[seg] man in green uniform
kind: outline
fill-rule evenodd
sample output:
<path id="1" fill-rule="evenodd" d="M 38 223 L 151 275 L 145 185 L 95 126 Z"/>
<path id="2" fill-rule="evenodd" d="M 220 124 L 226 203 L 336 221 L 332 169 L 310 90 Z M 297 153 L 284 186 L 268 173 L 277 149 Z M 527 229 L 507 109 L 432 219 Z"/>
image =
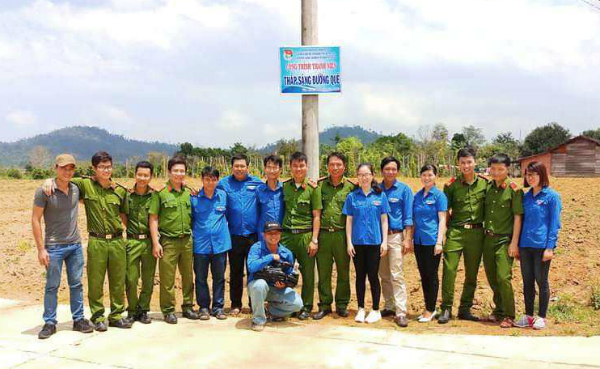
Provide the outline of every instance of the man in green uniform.
<path id="1" fill-rule="evenodd" d="M 148 313 L 153 290 L 156 262 L 152 252 L 152 244 L 148 222 L 148 211 L 154 190 L 148 185 L 152 178 L 153 170 L 152 164 L 146 161 L 141 161 L 136 164 L 135 173 L 136 182 L 133 188 L 129 190 L 127 197 L 129 211 L 127 215 L 127 244 L 126 249 L 127 259 L 126 288 L 128 303 L 128 318 L 130 322 L 137 321 L 146 324 L 152 323 Z M 138 295 L 138 284 L 140 277 L 140 268 L 142 283 L 141 291 Z"/>
<path id="2" fill-rule="evenodd" d="M 510 158 L 505 154 L 496 154 L 489 159 L 490 173 L 493 180 L 488 184 L 485 205 L 485 219 L 484 223 L 485 235 L 483 254 L 484 266 L 488 281 L 493 292 L 493 299 L 495 308 L 492 314 L 488 317 L 489 321 L 497 322 L 501 320 L 500 326 L 507 329 L 514 325 L 515 311 L 514 293 L 512 285 L 512 268 L 514 257 L 518 256 L 518 245 L 521 229 L 523 209 L 523 191 L 507 177 L 510 166 Z"/>
<path id="3" fill-rule="evenodd" d="M 125 328 L 131 328 L 131 322 L 121 316 L 124 311 L 124 296 L 126 265 L 126 246 L 123 237 L 123 224 L 127 224 L 128 205 L 126 199 L 127 189 L 112 181 L 112 157 L 106 152 L 96 152 L 91 160 L 95 176 L 91 178 L 76 178 L 70 179 L 78 188 L 85 207 L 89 239 L 87 249 L 87 255 L 88 300 L 91 312 L 91 319 L 97 331 L 103 332 L 107 330 L 104 314 L 103 289 L 105 277 L 108 271 L 110 302 L 111 310 L 108 318 L 110 327 Z"/>
<path id="4" fill-rule="evenodd" d="M 182 305 L 183 317 L 194 320 L 200 319 L 198 313 L 193 310 L 193 259 L 191 233 L 191 212 L 190 191 L 184 184 L 187 167 L 185 158 L 177 155 L 168 161 L 169 180 L 163 189 L 153 194 L 149 210 L 149 218 L 150 230 L 153 246 L 153 255 L 159 259 L 160 295 L 160 307 L 166 322 L 170 324 L 176 324 L 175 307 L 176 300 L 174 287 L 176 270 L 178 267 L 181 278 L 183 301 Z"/>
<path id="5" fill-rule="evenodd" d="M 299 264 L 302 277 L 302 290 L 301 294 L 304 305 L 302 310 L 297 317 L 302 320 L 308 319 L 313 306 L 314 296 L 314 282 L 315 256 L 318 250 L 318 242 L 322 204 L 320 194 L 316 185 L 307 179 L 308 161 L 306 154 L 295 152 L 290 159 L 292 178 L 284 183 L 283 190 L 285 209 L 283 224 L 283 232 L 281 243 L 291 251 Z"/>
<path id="6" fill-rule="evenodd" d="M 346 239 L 345 232 L 346 216 L 341 213 L 347 196 L 351 192 L 356 189 L 356 185 L 344 177 L 346 166 L 346 158 L 342 153 L 334 152 L 327 157 L 327 165 L 329 176 L 320 180 L 318 189 L 321 195 L 323 211 L 322 211 L 319 238 L 319 249 L 316 255 L 318 274 L 319 310 L 312 318 L 318 321 L 331 312 L 331 306 L 333 302 L 333 297 L 331 285 L 333 266 L 335 261 L 337 276 L 335 295 L 336 313 L 343 318 L 348 316 L 347 306 L 350 299 L 350 287 L 349 274 L 350 258 L 346 250 Z"/>
<path id="7" fill-rule="evenodd" d="M 451 319 L 456 275 L 461 255 L 464 254 L 465 279 L 459 307 L 458 318 L 464 320 L 478 321 L 480 319 L 470 313 L 476 288 L 478 271 L 482 256 L 484 235 L 483 228 L 485 195 L 488 182 L 486 178 L 475 174 L 475 154 L 472 149 L 466 148 L 458 151 L 457 158 L 461 174 L 457 179 L 453 177 L 444 187 L 444 192 L 448 200 L 449 220 L 449 226 L 444 247 L 444 256 L 442 284 L 442 297 L 441 314 L 438 320 L 439 324 L 445 324 Z"/>

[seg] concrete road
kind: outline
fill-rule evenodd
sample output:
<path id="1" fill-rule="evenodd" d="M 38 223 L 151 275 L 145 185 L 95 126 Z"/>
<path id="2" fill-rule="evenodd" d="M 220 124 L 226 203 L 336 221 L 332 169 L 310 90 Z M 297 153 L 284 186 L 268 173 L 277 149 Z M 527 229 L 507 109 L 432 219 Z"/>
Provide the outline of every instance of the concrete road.
<path id="1" fill-rule="evenodd" d="M 135 324 L 131 330 L 110 329 L 104 333 L 83 334 L 71 331 L 69 306 L 59 306 L 59 324 L 57 334 L 46 340 L 39 340 L 36 335 L 41 328 L 42 306 L 0 299 L 0 368 L 58 368 L 62 369 L 115 368 L 165 369 L 180 368 L 240 368 L 257 369 L 276 368 L 281 369 L 304 368 L 452 368 L 528 368 L 600 368 L 600 337 L 527 337 L 436 335 L 414 335 L 390 330 L 312 324 L 306 325 L 296 320 L 268 325 L 263 332 L 250 331 L 250 319 L 211 320 L 204 322 L 181 319 L 175 327 L 164 323 L 160 314 L 153 314 L 154 321 L 151 325 Z"/>

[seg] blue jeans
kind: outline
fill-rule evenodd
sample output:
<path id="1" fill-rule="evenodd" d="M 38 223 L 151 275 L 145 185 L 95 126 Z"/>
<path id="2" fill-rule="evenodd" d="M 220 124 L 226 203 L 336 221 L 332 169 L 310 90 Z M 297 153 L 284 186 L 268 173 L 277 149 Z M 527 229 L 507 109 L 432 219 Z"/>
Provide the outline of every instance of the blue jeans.
<path id="1" fill-rule="evenodd" d="M 56 325 L 57 294 L 61 279 L 62 265 L 64 260 L 66 265 L 67 277 L 70 290 L 70 305 L 73 321 L 76 321 L 84 318 L 83 294 L 83 289 L 81 280 L 84 266 L 84 258 L 81 243 L 69 244 L 47 246 L 46 249 L 49 255 L 50 261 L 46 269 L 46 283 L 44 299 L 44 311 L 43 318 L 45 323 Z"/>
<path id="2" fill-rule="evenodd" d="M 199 307 L 209 309 L 211 304 L 211 297 L 207 281 L 209 266 L 211 271 L 212 279 L 213 300 L 212 309 L 213 314 L 223 310 L 224 306 L 225 272 L 227 257 L 227 252 L 216 254 L 194 254 L 194 266 L 196 290 L 196 299 Z"/>
<path id="3" fill-rule="evenodd" d="M 252 302 L 253 314 L 253 322 L 256 324 L 265 324 L 267 320 L 264 307 L 264 301 L 269 302 L 269 313 L 275 317 L 285 317 L 302 309 L 303 305 L 300 295 L 293 289 L 288 287 L 281 289 L 268 285 L 264 279 L 258 279 L 250 282 L 248 286 L 248 293 Z"/>

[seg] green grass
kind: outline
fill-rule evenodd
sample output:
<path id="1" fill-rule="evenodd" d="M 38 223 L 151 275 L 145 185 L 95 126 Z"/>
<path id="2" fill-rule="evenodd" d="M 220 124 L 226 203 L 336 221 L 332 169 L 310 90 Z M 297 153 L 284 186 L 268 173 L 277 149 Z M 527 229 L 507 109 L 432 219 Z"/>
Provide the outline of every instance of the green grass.
<path id="1" fill-rule="evenodd" d="M 595 310 L 600 310 L 600 281 L 596 281 L 591 287 L 590 300 L 590 306 Z"/>
<path id="2" fill-rule="evenodd" d="M 558 300 L 555 302 L 551 302 L 548 311 L 549 317 L 553 318 L 554 322 L 558 324 L 563 323 L 588 323 L 597 322 L 600 316 L 592 307 L 581 303 L 568 294 L 564 294 L 559 296 Z"/>
<path id="3" fill-rule="evenodd" d="M 24 254 L 25 253 L 31 249 L 31 243 L 28 241 L 24 239 L 22 239 L 18 241 L 17 246 L 17 250 Z"/>

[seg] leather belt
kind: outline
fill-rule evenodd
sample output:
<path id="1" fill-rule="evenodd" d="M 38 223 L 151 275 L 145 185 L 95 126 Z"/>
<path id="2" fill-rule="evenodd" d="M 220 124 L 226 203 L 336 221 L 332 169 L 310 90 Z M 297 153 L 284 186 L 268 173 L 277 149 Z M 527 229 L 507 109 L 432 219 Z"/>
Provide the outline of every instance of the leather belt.
<path id="1" fill-rule="evenodd" d="M 127 234 L 127 238 L 129 239 L 142 240 L 150 239 L 150 235 L 148 234 Z"/>
<path id="2" fill-rule="evenodd" d="M 305 233 L 312 232 L 312 229 L 283 229 L 284 232 L 287 232 L 293 234 L 300 234 Z"/>
<path id="3" fill-rule="evenodd" d="M 512 237 L 512 234 L 497 234 L 491 231 L 486 229 L 485 231 L 485 235 L 492 237 Z"/>
<path id="4" fill-rule="evenodd" d="M 89 232 L 89 236 L 91 237 L 109 240 L 114 239 L 122 239 L 123 235 L 122 233 L 108 234 L 99 234 L 91 232 Z"/>
<path id="5" fill-rule="evenodd" d="M 483 228 L 483 223 L 477 223 L 475 224 L 466 224 L 457 226 L 455 226 L 459 228 L 470 229 L 476 229 Z"/>
<path id="6" fill-rule="evenodd" d="M 388 235 L 391 235 L 401 233 L 403 232 L 403 229 L 399 230 L 390 230 L 392 229 L 388 230 Z"/>
<path id="7" fill-rule="evenodd" d="M 336 232 L 344 231 L 346 230 L 342 228 L 338 228 L 331 227 L 327 228 L 322 228 L 319 230 L 331 233 Z"/>

